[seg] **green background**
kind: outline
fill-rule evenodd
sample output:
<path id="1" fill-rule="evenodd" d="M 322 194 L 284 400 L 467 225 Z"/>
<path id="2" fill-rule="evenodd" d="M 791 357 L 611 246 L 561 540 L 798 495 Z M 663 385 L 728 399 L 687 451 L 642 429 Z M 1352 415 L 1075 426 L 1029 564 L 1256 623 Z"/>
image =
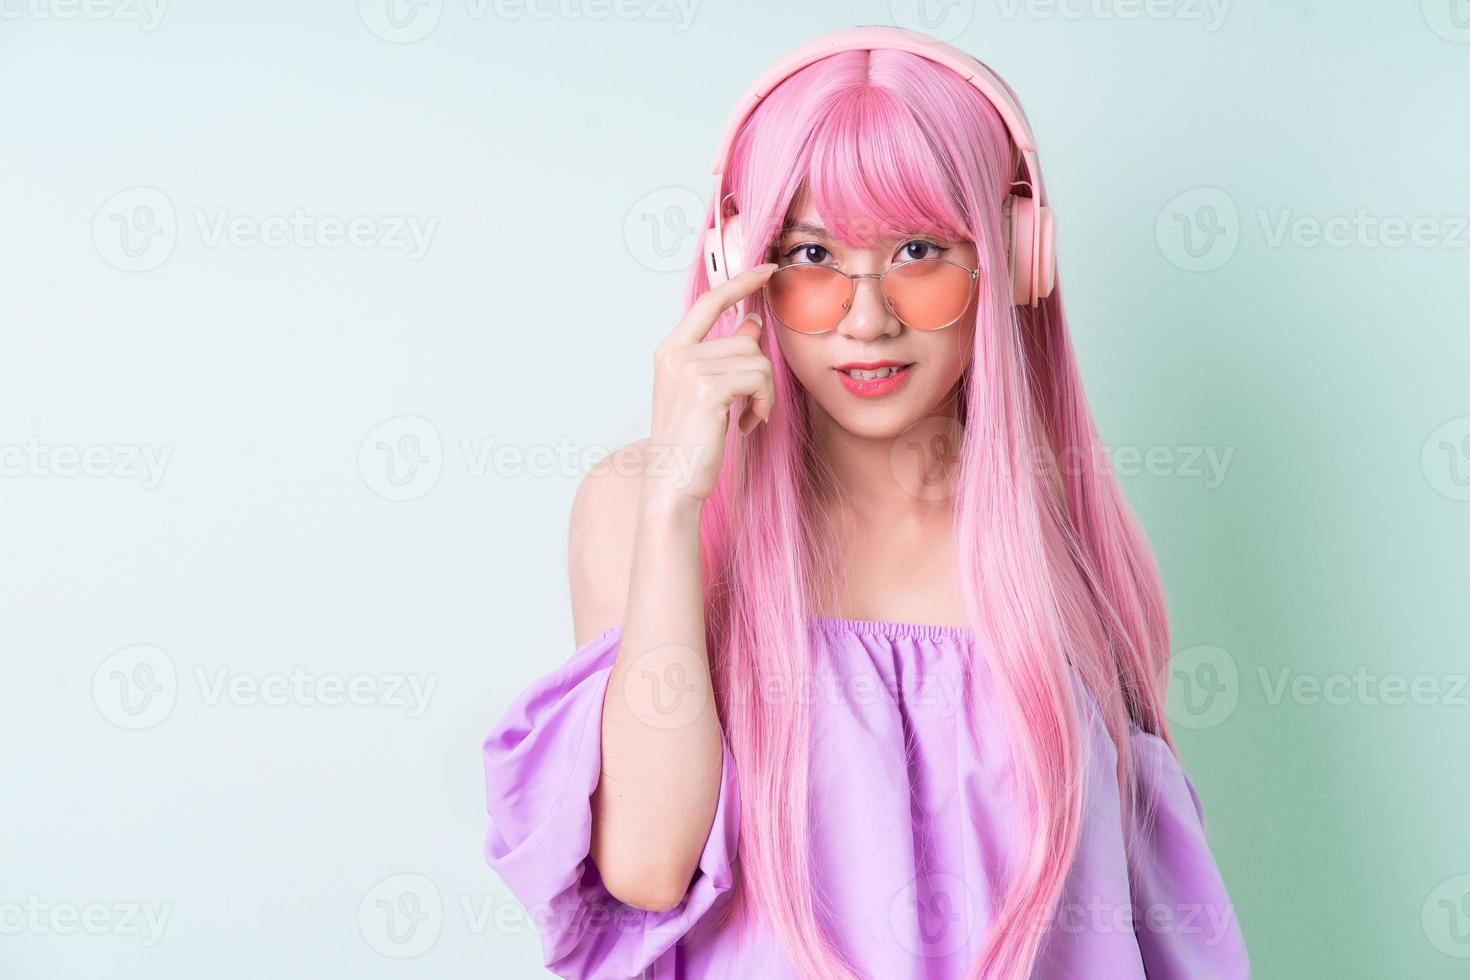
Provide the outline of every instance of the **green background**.
<path id="1" fill-rule="evenodd" d="M 152 26 L 54 0 L 8 3 L 0 27 L 0 293 L 0 447 L 168 448 L 162 480 L 0 473 L 0 746 L 9 832 L 0 835 L 0 902 L 152 902 L 174 910 L 161 942 L 25 930 L 0 939 L 0 972 L 8 978 L 258 976 L 461 977 L 543 976 L 539 938 L 480 855 L 486 824 L 478 745 L 515 696 L 573 652 L 565 550 L 571 496 L 597 453 L 647 434 L 652 349 L 677 319 L 717 139 L 736 98 L 767 63 L 810 37 L 859 23 L 903 23 L 952 39 L 1013 82 L 1033 122 L 1059 227 L 1060 277 L 1089 399 L 1113 458 L 1153 461 L 1122 476 L 1165 575 L 1176 659 L 1169 713 L 1260 979 L 1470 977 L 1470 718 L 1466 624 L 1470 595 L 1470 190 L 1470 1 L 1012 2 L 641 0 L 428 0 L 390 21 L 386 0 L 171 4 Z M 199 676 L 275 677 L 298 668 L 330 678 L 425 676 L 437 683 L 426 709 L 209 698 Z M 428 250 L 213 239 L 215 222 L 241 216 L 249 228 L 297 211 L 384 228 L 398 215 L 435 223 Z M 177 705 L 142 731 L 122 727 L 110 671 L 138 644 L 177 673 Z M 141 200 L 178 240 L 134 270 L 116 232 Z M 411 893 L 438 900 L 411 942 L 385 934 L 383 912 Z M 424 454 L 406 485 L 383 448 Z M 565 447 L 573 454 L 527 469 L 517 459 Z M 1391 246 L 1389 239 L 1417 221 L 1421 242 Z M 1424 703 L 1383 703 L 1417 685 Z"/>

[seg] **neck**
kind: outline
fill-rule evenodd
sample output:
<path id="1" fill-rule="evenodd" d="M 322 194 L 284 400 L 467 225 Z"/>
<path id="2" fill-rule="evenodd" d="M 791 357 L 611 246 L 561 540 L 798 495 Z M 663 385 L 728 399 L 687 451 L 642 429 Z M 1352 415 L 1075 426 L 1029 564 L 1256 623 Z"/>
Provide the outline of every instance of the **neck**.
<path id="1" fill-rule="evenodd" d="M 835 500 L 827 501 L 841 510 L 888 527 L 901 526 L 905 520 L 931 520 L 937 510 L 947 512 L 952 505 L 961 431 L 957 397 L 953 394 L 935 411 L 895 437 L 868 437 L 846 430 L 812 402 L 814 439 L 835 481 Z"/>

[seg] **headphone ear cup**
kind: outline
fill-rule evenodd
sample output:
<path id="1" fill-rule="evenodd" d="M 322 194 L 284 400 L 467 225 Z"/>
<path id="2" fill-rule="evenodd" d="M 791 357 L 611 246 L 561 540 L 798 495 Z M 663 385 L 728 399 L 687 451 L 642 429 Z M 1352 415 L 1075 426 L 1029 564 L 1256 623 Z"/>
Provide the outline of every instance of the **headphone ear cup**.
<path id="1" fill-rule="evenodd" d="M 707 276 L 711 287 L 727 281 L 740 269 L 741 257 L 738 215 L 731 215 L 707 227 L 704 234 L 704 251 Z"/>
<path id="2" fill-rule="evenodd" d="M 725 268 L 725 258 L 720 239 L 719 229 L 714 223 L 706 228 L 703 240 L 704 244 L 705 269 L 710 287 L 722 284 L 727 278 Z"/>
<path id="3" fill-rule="evenodd" d="M 740 219 L 738 214 L 726 217 L 723 222 L 724 228 L 722 240 L 725 263 L 725 279 L 731 278 L 744 269 L 744 258 L 742 244 Z"/>
<path id="4" fill-rule="evenodd" d="M 1033 199 L 1011 195 L 1007 200 L 1002 213 L 1008 218 L 1002 223 L 1006 226 L 1014 305 L 1027 306 L 1034 304 L 1034 291 L 1036 206 Z"/>
<path id="5" fill-rule="evenodd" d="M 1037 241 L 1036 282 L 1033 292 L 1036 300 L 1047 297 L 1051 294 L 1055 286 L 1056 270 L 1056 232 L 1054 214 L 1051 207 L 1039 207 L 1040 219 L 1037 228 Z"/>

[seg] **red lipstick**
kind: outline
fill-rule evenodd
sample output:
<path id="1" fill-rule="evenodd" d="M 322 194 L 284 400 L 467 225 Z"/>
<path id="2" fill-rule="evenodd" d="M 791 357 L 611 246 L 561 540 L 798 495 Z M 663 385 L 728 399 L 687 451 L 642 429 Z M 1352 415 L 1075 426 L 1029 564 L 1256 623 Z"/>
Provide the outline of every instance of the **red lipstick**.
<path id="1" fill-rule="evenodd" d="M 834 368 L 841 383 L 851 393 L 860 397 L 870 398 L 885 395 L 893 391 L 907 379 L 913 364 L 891 359 L 871 362 L 848 362 Z M 846 372 L 850 370 L 873 371 L 886 367 L 891 367 L 899 369 L 882 378 L 870 379 L 856 378 Z"/>

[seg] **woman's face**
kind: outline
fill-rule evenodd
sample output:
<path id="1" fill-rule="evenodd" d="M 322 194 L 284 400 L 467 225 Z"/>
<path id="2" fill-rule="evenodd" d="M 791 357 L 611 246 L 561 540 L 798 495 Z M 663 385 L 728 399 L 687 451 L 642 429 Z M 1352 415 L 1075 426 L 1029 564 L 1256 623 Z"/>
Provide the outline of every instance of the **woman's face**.
<path id="1" fill-rule="evenodd" d="M 979 289 L 974 289 L 968 309 L 955 324 L 938 330 L 916 330 L 897 319 L 885 303 L 878 279 L 858 279 L 847 316 L 833 330 L 823 334 L 800 334 L 775 322 L 766 327 L 774 331 L 785 360 L 817 407 L 842 429 L 867 439 L 895 438 L 926 417 L 953 414 L 946 403 L 970 361 Z M 822 226 L 821 218 L 803 194 L 789 210 L 785 228 L 774 242 L 774 260 L 784 266 L 796 264 L 831 265 L 849 274 L 881 273 L 895 265 L 926 258 L 942 258 L 975 269 L 977 252 L 973 242 L 923 234 L 883 233 L 870 248 L 847 247 Z M 895 365 L 903 373 L 896 385 L 863 385 L 852 373 L 855 364 L 871 368 L 875 363 Z"/>

